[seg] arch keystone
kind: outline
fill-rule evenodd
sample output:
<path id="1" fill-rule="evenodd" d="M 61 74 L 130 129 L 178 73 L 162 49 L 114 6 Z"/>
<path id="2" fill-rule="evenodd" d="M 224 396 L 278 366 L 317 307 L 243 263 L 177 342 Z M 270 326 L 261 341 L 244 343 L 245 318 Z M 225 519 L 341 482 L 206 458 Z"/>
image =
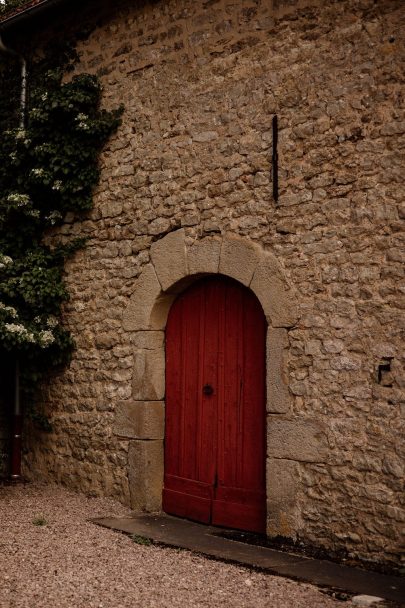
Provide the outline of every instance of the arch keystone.
<path id="1" fill-rule="evenodd" d="M 201 241 L 197 241 L 190 246 L 187 253 L 189 273 L 192 275 L 196 274 L 207 273 L 215 274 L 218 273 L 221 249 L 221 240 L 217 237 L 207 237 Z"/>

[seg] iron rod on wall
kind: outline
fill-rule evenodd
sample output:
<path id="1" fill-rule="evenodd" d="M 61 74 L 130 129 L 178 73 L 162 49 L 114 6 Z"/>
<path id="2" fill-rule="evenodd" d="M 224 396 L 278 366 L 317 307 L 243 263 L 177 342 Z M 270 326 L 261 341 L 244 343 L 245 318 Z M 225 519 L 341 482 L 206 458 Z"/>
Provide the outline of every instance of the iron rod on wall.
<path id="1" fill-rule="evenodd" d="M 273 190 L 273 198 L 276 204 L 278 204 L 278 152 L 277 148 L 278 144 L 278 119 L 277 115 L 274 115 L 272 121 L 272 168 Z"/>

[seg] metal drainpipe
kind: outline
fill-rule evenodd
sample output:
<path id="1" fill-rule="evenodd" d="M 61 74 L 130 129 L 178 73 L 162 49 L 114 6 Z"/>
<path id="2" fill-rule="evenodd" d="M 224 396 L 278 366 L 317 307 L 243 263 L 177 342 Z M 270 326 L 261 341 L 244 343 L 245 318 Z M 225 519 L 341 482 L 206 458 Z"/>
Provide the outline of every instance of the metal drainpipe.
<path id="1" fill-rule="evenodd" d="M 22 442 L 22 428 L 23 420 L 20 403 L 20 383 L 19 362 L 17 357 L 15 364 L 15 391 L 14 404 L 11 449 L 11 459 L 10 476 L 12 481 L 19 481 L 21 478 L 21 464 Z"/>
<path id="2" fill-rule="evenodd" d="M 16 357 L 15 366 L 15 376 L 14 383 L 15 389 L 11 447 L 11 469 L 10 474 L 12 482 L 21 480 L 21 458 L 22 436 L 22 414 L 20 400 L 20 380 L 19 361 Z M 25 58 L 15 51 L 7 47 L 4 43 L 0 35 L 0 51 L 7 53 L 19 58 L 21 65 L 21 83 L 20 106 L 20 117 L 19 128 L 23 130 L 25 126 L 26 108 L 27 78 L 27 66 Z"/>
<path id="3" fill-rule="evenodd" d="M 21 65 L 21 82 L 20 105 L 20 120 L 19 127 L 23 130 L 25 126 L 26 106 L 27 80 L 27 63 L 25 59 L 22 55 L 10 48 L 5 45 L 0 34 L 0 51 L 7 53 L 19 58 Z"/>

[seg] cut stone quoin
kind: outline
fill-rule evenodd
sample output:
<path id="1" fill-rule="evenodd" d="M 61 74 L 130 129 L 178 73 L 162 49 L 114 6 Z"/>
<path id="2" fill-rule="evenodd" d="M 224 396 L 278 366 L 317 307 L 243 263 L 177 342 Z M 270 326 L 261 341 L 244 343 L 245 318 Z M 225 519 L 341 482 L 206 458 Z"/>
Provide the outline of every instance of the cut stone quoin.
<path id="1" fill-rule="evenodd" d="M 129 400 L 120 402 L 116 406 L 113 432 L 118 436 L 131 439 L 160 440 L 164 439 L 164 401 L 137 401 Z"/>

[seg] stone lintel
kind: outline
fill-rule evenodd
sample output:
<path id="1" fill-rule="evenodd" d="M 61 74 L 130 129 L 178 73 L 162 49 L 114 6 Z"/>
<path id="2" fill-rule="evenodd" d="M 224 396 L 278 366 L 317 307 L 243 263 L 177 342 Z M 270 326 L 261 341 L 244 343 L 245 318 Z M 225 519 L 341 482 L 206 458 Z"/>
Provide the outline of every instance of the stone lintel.
<path id="1" fill-rule="evenodd" d="M 282 328 L 275 328 L 269 327 L 267 333 L 266 359 L 267 377 L 267 413 L 287 413 L 290 409 L 290 395 L 288 389 L 285 368 L 284 370 L 286 350 L 289 344 L 287 330 Z"/>
<path id="2" fill-rule="evenodd" d="M 113 429 L 115 435 L 132 439 L 164 439 L 164 401 L 137 401 L 127 400 L 118 403 L 115 412 L 115 419 Z"/>
<path id="3" fill-rule="evenodd" d="M 129 445 L 128 460 L 128 475 L 130 491 L 131 507 L 136 511 L 156 512 L 161 510 L 162 504 L 163 470 L 164 471 L 163 440 L 132 440 Z"/>
<path id="4" fill-rule="evenodd" d="M 307 462 L 315 462 L 322 463 L 327 461 L 328 451 L 327 437 L 322 424 L 316 421 L 299 419 L 291 420 L 280 420 L 278 416 L 271 415 L 267 417 L 268 456 L 275 458 L 282 458 L 296 461 Z"/>

